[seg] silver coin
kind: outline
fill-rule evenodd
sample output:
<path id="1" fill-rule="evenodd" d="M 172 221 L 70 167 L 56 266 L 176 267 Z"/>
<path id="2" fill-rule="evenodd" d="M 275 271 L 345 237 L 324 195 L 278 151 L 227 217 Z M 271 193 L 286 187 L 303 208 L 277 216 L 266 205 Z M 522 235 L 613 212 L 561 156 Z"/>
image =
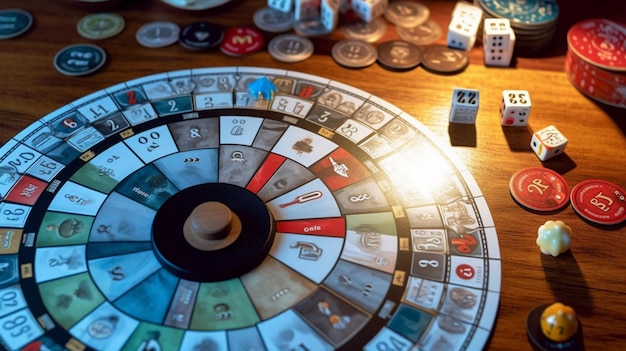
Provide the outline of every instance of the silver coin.
<path id="1" fill-rule="evenodd" d="M 253 22 L 258 28 L 266 32 L 277 33 L 285 32 L 293 29 L 294 23 L 293 13 L 289 12 L 284 12 L 268 7 L 267 7 L 256 10 L 253 16 Z"/>
<path id="2" fill-rule="evenodd" d="M 402 1 L 398 1 L 390 2 L 384 14 L 384 16 L 388 21 L 397 26 L 406 27 L 415 27 L 421 25 L 429 18 L 430 12 L 428 8 L 424 5 L 411 1 L 400 0 Z"/>
<path id="3" fill-rule="evenodd" d="M 438 40 L 442 35 L 442 29 L 436 22 L 431 20 L 428 20 L 422 24 L 418 26 L 409 28 L 397 26 L 395 27 L 399 37 L 404 40 L 412 43 L 418 45 L 422 46 L 431 44 Z"/>
<path id="4" fill-rule="evenodd" d="M 140 27 L 136 33 L 136 40 L 145 47 L 154 48 L 166 47 L 175 43 L 179 40 L 180 31 L 180 27 L 176 24 L 172 22 L 160 21 L 156 22 L 151 22 Z"/>
<path id="5" fill-rule="evenodd" d="M 295 22 L 294 27 L 296 33 L 305 36 L 320 36 L 329 34 L 333 31 L 327 29 L 323 24 L 319 15 L 313 17 L 309 18 Z"/>
<path id="6" fill-rule="evenodd" d="M 291 34 L 284 34 L 275 37 L 268 43 L 268 51 L 273 58 L 279 61 L 290 63 L 299 62 L 308 59 L 313 54 L 314 46 L 311 40 L 302 36 Z"/>
<path id="7" fill-rule="evenodd" d="M 465 69 L 469 63 L 469 55 L 464 51 L 455 49 L 442 45 L 433 45 L 424 50 L 422 58 L 422 63 L 426 69 L 436 73 L 447 74 L 457 73 Z"/>
<path id="8" fill-rule="evenodd" d="M 385 20 L 379 17 L 369 23 L 364 21 L 359 21 L 352 23 L 347 24 L 340 26 L 340 29 L 346 38 L 351 39 L 361 40 L 372 43 L 380 39 L 385 33 L 387 29 L 387 25 Z"/>
<path id="9" fill-rule="evenodd" d="M 351 68 L 363 68 L 372 65 L 377 59 L 377 49 L 371 44 L 362 40 L 352 39 L 346 39 L 340 41 L 333 45 L 331 53 L 333 59 L 340 65 Z"/>

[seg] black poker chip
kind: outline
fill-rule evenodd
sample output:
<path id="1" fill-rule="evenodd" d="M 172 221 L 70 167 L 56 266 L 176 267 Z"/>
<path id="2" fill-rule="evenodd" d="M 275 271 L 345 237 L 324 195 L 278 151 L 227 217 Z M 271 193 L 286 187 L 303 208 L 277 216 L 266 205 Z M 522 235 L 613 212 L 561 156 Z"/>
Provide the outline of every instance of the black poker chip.
<path id="1" fill-rule="evenodd" d="M 224 29 L 220 26 L 216 24 L 204 21 L 200 21 L 187 25 L 182 29 L 180 34 L 179 43 L 184 47 L 191 50 L 196 50 L 198 51 L 211 49 L 219 45 L 224 37 Z"/>
<path id="2" fill-rule="evenodd" d="M 390 70 L 403 71 L 412 69 L 416 67 L 421 63 L 422 57 L 421 49 L 416 45 L 403 40 L 392 40 L 380 44 L 377 49 L 378 51 L 378 61 L 381 66 Z"/>

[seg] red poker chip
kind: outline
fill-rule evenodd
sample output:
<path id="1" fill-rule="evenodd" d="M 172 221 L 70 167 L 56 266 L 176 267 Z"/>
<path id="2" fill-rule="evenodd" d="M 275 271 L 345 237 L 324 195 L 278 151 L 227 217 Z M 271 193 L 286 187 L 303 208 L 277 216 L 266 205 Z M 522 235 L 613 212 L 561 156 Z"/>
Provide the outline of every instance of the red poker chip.
<path id="1" fill-rule="evenodd" d="M 613 71 L 626 71 L 626 26 L 622 24 L 605 19 L 589 19 L 577 23 L 569 29 L 567 36 L 568 46 L 582 59 L 594 65 Z"/>
<path id="2" fill-rule="evenodd" d="M 571 195 L 571 201 L 573 209 L 582 217 L 592 222 L 604 225 L 615 225 L 623 223 L 626 219 L 626 191 L 617 185 L 607 181 L 596 179 L 579 182 L 572 190 Z"/>
<path id="3" fill-rule="evenodd" d="M 573 85 L 584 94 L 593 99 L 606 104 L 626 109 L 626 74 L 622 73 L 608 71 L 592 65 L 579 58 L 572 50 L 568 50 L 566 57 L 565 68 L 568 80 Z"/>
<path id="4" fill-rule="evenodd" d="M 511 195 L 517 203 L 524 207 L 535 211 L 544 212 L 552 212 L 563 208 L 569 203 L 569 193 L 570 189 L 568 183 L 561 175 L 550 169 L 543 167 L 528 167 L 518 171 L 510 178 L 509 187 Z"/>
<path id="5" fill-rule="evenodd" d="M 264 45 L 264 39 L 260 31 L 249 27 L 235 27 L 226 30 L 223 41 L 221 42 L 220 47 L 221 51 L 232 56 L 241 56 L 251 54 L 260 51 Z"/>

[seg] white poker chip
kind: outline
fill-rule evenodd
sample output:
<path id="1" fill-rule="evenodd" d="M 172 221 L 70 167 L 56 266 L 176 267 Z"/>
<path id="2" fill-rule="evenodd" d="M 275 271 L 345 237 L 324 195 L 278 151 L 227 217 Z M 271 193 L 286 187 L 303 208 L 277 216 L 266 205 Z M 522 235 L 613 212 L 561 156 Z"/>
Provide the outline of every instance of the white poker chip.
<path id="1" fill-rule="evenodd" d="M 292 13 L 283 12 L 269 7 L 265 7 L 257 10 L 253 16 L 253 22 L 261 30 L 272 33 L 281 33 L 293 29 L 294 25 L 294 18 Z"/>
<path id="2" fill-rule="evenodd" d="M 309 58 L 313 54 L 314 46 L 311 40 L 303 36 L 291 34 L 283 34 L 272 39 L 268 45 L 268 51 L 273 58 L 282 62 L 293 63 L 303 61 Z"/>
<path id="3" fill-rule="evenodd" d="M 178 42 L 180 33 L 180 28 L 176 23 L 164 21 L 157 21 L 148 23 L 139 28 L 136 34 L 136 40 L 143 46 L 151 48 L 159 48 L 168 46 Z"/>

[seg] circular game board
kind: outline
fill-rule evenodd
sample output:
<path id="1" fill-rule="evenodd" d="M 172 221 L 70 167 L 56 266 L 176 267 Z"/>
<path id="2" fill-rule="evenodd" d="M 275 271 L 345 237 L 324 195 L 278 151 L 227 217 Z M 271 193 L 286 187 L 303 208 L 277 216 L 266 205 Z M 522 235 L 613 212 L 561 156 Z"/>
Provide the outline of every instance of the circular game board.
<path id="1" fill-rule="evenodd" d="M 499 305 L 501 269 L 498 239 L 488 205 L 471 174 L 433 139 L 432 134 L 411 116 L 379 98 L 336 81 L 297 72 L 251 67 L 218 67 L 169 72 L 136 79 L 90 94 L 39 119 L 0 148 L 0 341 L 11 350 L 303 350 L 413 350 L 476 350 L 486 345 Z M 248 84 L 265 76 L 278 90 L 268 99 L 255 99 L 248 91 Z M 204 223 L 217 212 L 226 214 Z"/>

